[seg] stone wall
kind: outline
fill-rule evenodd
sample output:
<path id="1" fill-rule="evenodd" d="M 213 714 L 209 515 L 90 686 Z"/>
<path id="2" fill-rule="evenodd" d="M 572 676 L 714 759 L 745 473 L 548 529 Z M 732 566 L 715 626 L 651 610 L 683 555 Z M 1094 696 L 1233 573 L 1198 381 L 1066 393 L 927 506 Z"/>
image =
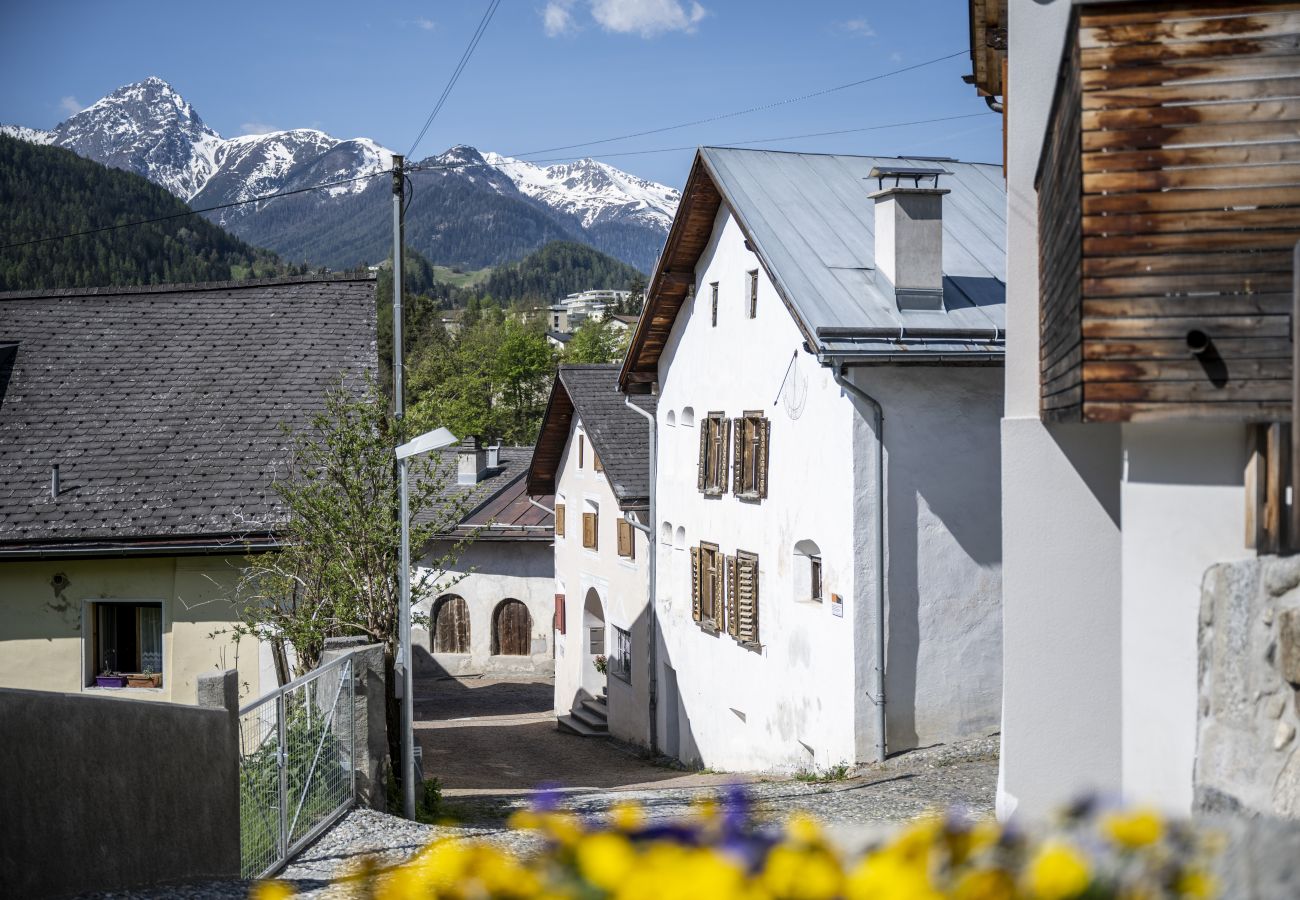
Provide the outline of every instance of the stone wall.
<path id="1" fill-rule="evenodd" d="M 1199 637 L 1199 702 L 1195 792 L 1197 808 L 1202 811 L 1239 812 L 1300 819 L 1300 743 L 1295 740 L 1300 719 L 1300 558 L 1261 557 L 1257 559 L 1213 566 L 1206 574 L 1203 585 Z"/>

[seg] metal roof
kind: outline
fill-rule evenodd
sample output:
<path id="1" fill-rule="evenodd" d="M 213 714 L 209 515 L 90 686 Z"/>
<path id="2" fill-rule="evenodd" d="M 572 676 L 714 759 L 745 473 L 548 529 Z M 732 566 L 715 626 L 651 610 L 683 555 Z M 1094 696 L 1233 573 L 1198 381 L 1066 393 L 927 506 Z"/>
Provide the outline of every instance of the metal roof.
<path id="1" fill-rule="evenodd" d="M 944 310 L 899 310 L 892 286 L 875 272 L 873 170 L 933 169 L 933 159 L 837 155 L 707 147 L 699 150 L 707 171 L 814 348 L 825 357 L 875 357 L 1001 357 L 1005 335 L 1006 193 L 999 165 L 945 161 L 941 187 L 951 190 L 943 199 Z"/>

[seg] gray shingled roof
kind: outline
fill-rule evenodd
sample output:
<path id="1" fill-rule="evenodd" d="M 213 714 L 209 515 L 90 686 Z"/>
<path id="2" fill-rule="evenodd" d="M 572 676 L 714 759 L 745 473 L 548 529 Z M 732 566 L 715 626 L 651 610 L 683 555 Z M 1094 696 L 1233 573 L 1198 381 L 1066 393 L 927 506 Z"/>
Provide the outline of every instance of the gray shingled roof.
<path id="1" fill-rule="evenodd" d="M 777 287 L 825 354 L 894 353 L 901 335 L 911 353 L 955 354 L 1000 352 L 1005 327 L 1006 211 L 1005 183 L 999 166 L 946 160 L 822 154 L 706 147 L 699 150 L 720 193 L 739 219 Z M 874 240 L 874 204 L 868 195 L 878 184 L 868 175 L 874 166 L 940 166 L 952 174 L 942 175 L 939 186 L 952 191 L 943 198 L 944 311 L 900 310 L 888 282 L 875 277 Z M 908 332 L 924 337 L 913 343 L 906 339 Z"/>
<path id="2" fill-rule="evenodd" d="M 433 507 L 418 511 L 414 520 L 425 524 L 459 505 L 460 511 L 458 526 L 450 532 L 454 536 L 463 536 L 478 529 L 476 540 L 551 540 L 553 536 L 553 516 L 527 502 L 524 483 L 533 453 L 532 447 L 501 447 L 497 467 L 488 470 L 475 485 L 462 485 L 457 482 L 457 447 L 435 451 L 432 455 L 437 472 L 446 474 L 448 478 Z M 553 498 L 543 497 L 538 501 L 549 508 L 553 506 Z"/>
<path id="3" fill-rule="evenodd" d="M 280 281 L 0 294 L 0 345 L 17 344 L 7 365 L 0 350 L 0 552 L 113 546 L 181 548 L 231 536 L 266 534 L 281 519 L 272 480 L 285 458 L 287 442 L 280 423 L 299 429 L 322 407 L 325 391 L 345 376 L 355 381 L 377 369 L 374 286 L 370 279 L 293 279 Z M 51 465 L 60 464 L 61 492 L 51 499 Z"/>
<path id="4" fill-rule="evenodd" d="M 565 404 L 556 404 L 557 392 L 562 391 L 585 430 L 592 447 L 599 456 L 607 478 L 620 505 L 625 508 L 647 504 L 649 499 L 649 424 L 644 417 L 626 407 L 624 400 L 629 396 L 618 391 L 619 364 L 591 364 L 587 365 L 560 365 L 530 472 L 530 490 L 544 494 L 543 485 L 553 486 L 562 444 L 568 437 L 570 415 L 559 412 Z M 631 400 L 639 407 L 653 414 L 657 398 L 650 395 L 633 395 Z"/>

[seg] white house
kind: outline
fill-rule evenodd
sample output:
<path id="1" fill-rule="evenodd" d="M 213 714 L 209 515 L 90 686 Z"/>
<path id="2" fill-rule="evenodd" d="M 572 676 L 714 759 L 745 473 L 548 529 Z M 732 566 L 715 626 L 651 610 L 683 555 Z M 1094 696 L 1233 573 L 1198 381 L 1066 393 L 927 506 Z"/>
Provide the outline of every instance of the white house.
<path id="1" fill-rule="evenodd" d="M 476 438 L 467 438 L 456 448 L 441 452 L 440 464 L 454 474 L 439 500 L 441 508 L 457 510 L 458 524 L 433 541 L 420 558 L 419 570 L 441 587 L 435 595 L 417 604 L 416 611 L 428 619 L 429 627 L 413 627 L 412 642 L 417 672 L 462 675 L 472 674 L 549 676 L 553 670 L 553 646 L 550 626 L 554 569 L 552 548 L 553 526 L 548 497 L 537 503 L 530 502 L 525 484 L 532 448 L 484 446 Z M 440 561 L 450 557 L 456 561 L 444 570 Z"/>
<path id="2" fill-rule="evenodd" d="M 901 750 L 997 732 L 1001 688 L 998 421 L 1002 403 L 1004 195 L 997 167 L 958 162 L 704 148 L 699 150 L 619 378 L 625 391 L 658 397 L 655 497 L 659 749 L 686 761 L 729 770 L 820 770 Z"/>
<path id="3" fill-rule="evenodd" d="M 1202 581 L 1212 564 L 1251 558 L 1268 543 L 1268 514 L 1253 522 L 1255 491 L 1271 487 L 1255 464 L 1273 452 L 1251 443 L 1262 422 L 1291 419 L 1291 247 L 1300 236 L 1295 165 L 1253 168 L 1271 149 L 1235 146 L 1280 131 L 1277 162 L 1295 163 L 1295 129 L 1279 121 L 1298 62 L 1294 39 L 1274 46 L 1269 35 L 1294 32 L 1295 3 L 1266 8 L 1224 0 L 1190 4 L 1019 2 L 972 3 L 973 84 L 994 99 L 1012 85 L 1007 129 L 1008 327 L 1006 402 L 1002 426 L 1005 688 L 999 811 L 1038 815 L 1091 788 L 1186 814 L 1193 806 L 1197 785 L 1198 715 L 1213 714 L 1215 699 L 1198 689 L 1198 678 L 1223 661 L 1203 642 Z M 1291 754 L 1293 773 L 1299 765 L 1290 703 L 1264 696 L 1270 730 L 1256 760 Z M 1243 700 L 1242 715 L 1252 716 L 1259 694 Z M 1251 628 L 1277 627 L 1267 610 Z M 1232 656 L 1245 665 L 1244 631 Z"/>
<path id="4" fill-rule="evenodd" d="M 630 743 L 651 745 L 651 674 L 653 627 L 651 622 L 648 536 L 650 437 L 654 406 L 652 397 L 628 398 L 617 391 L 617 365 L 561 365 L 557 374 L 529 471 L 528 489 L 533 495 L 554 497 L 555 707 L 561 727 L 585 735 L 605 732 Z M 598 657 L 604 657 L 605 672 L 597 670 Z"/>

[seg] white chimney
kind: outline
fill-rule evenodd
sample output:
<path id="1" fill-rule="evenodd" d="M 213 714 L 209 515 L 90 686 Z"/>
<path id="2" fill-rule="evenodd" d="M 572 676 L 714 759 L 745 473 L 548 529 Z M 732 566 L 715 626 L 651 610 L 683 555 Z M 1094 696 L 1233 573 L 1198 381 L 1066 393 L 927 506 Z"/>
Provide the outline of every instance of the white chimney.
<path id="1" fill-rule="evenodd" d="M 500 464 L 500 451 L 502 444 L 502 440 L 498 437 L 486 450 L 486 467 L 491 470 L 496 469 Z"/>
<path id="2" fill-rule="evenodd" d="M 879 189 L 869 195 L 875 201 L 875 263 L 877 271 L 893 287 L 899 310 L 943 310 L 942 197 L 950 191 L 938 188 L 938 176 L 951 173 L 942 168 L 882 167 L 872 168 L 870 176 L 878 179 Z M 887 179 L 893 179 L 893 185 L 885 186 Z M 921 186 L 928 178 L 930 186 Z"/>
<path id="3" fill-rule="evenodd" d="M 478 483 L 486 473 L 487 467 L 488 451 L 482 447 L 479 437 L 475 436 L 469 436 L 461 441 L 458 448 L 458 484 L 465 485 L 470 485 Z"/>

